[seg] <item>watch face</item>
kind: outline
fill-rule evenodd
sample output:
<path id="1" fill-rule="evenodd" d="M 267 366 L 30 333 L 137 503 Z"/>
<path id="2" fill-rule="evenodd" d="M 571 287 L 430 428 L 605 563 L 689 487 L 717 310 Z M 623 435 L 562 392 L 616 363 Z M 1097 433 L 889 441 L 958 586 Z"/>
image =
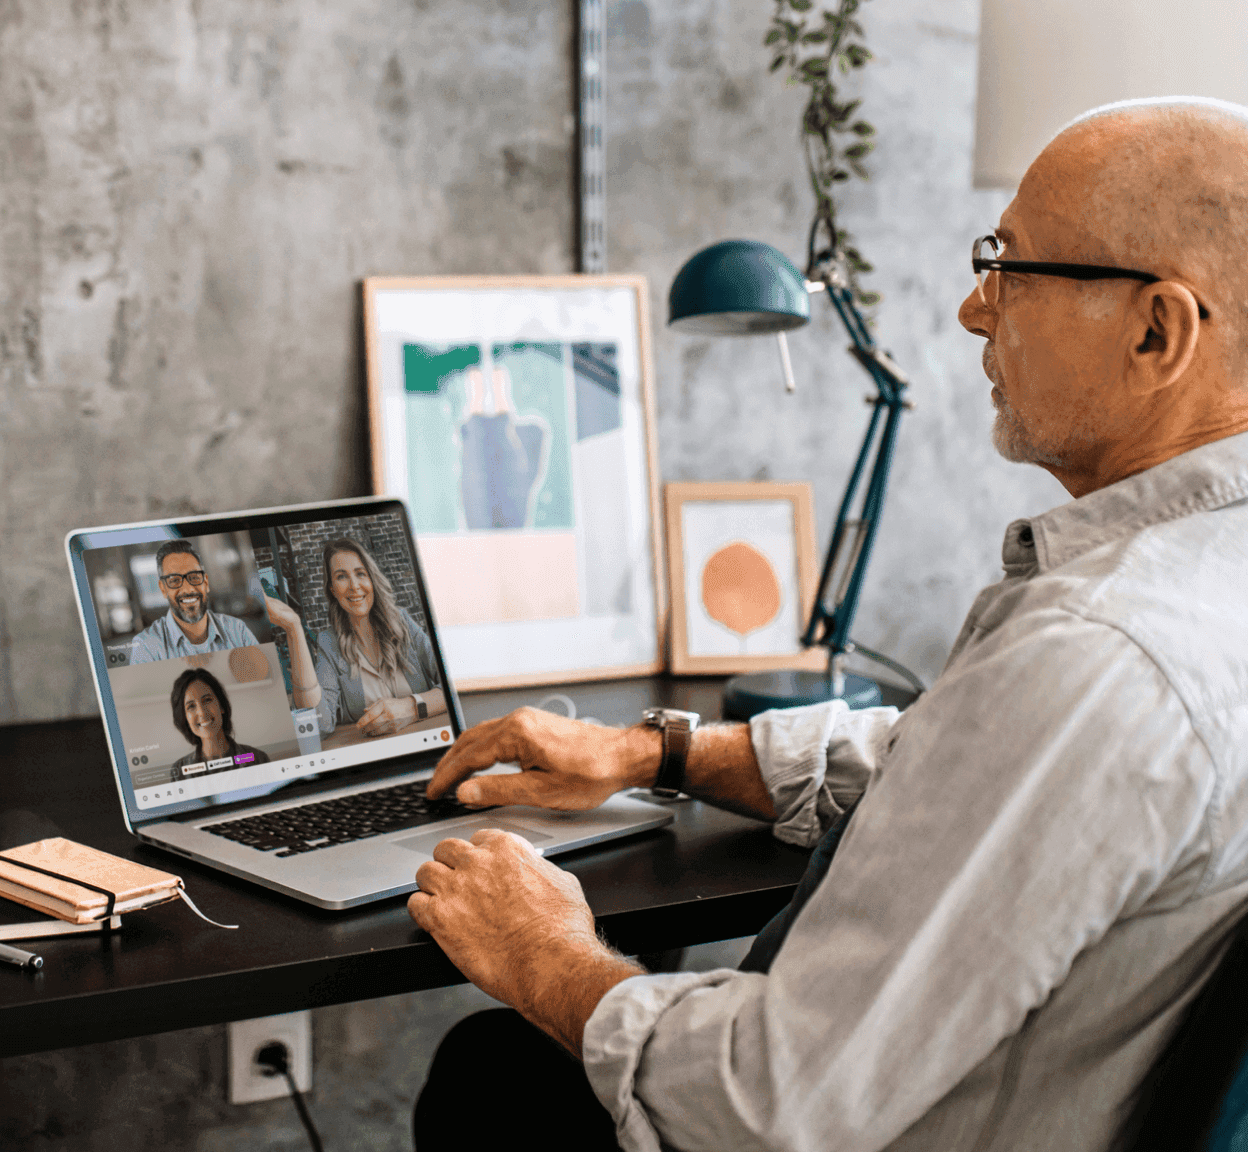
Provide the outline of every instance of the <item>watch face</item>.
<path id="1" fill-rule="evenodd" d="M 675 709 L 659 708 L 645 709 L 642 715 L 645 723 L 662 728 L 669 722 L 676 719 L 682 719 L 687 721 L 691 730 L 695 729 L 701 721 L 698 713 Z"/>

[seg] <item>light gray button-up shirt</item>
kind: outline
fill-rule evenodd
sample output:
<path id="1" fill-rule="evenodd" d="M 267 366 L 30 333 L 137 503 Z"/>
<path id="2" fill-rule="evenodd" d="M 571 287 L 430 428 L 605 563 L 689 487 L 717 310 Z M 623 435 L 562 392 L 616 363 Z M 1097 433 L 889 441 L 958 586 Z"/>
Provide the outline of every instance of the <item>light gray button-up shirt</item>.
<path id="1" fill-rule="evenodd" d="M 170 659 L 177 657 L 256 645 L 260 642 L 242 620 L 225 614 L 208 611 L 208 631 L 203 644 L 192 644 L 177 622 L 172 608 L 147 628 L 134 637 L 130 647 L 129 662 L 135 664 Z"/>
<path id="2" fill-rule="evenodd" d="M 634 977 L 607 992 L 586 1026 L 583 1057 L 593 1089 L 616 1118 L 622 1147 L 813 1152 L 1091 1151 L 1104 1149 L 1121 1118 L 1121 1106 L 1167 1041 L 1190 997 L 1223 953 L 1229 930 L 1248 902 L 1248 438 L 1247 434 L 1212 443 L 1008 529 L 1003 550 L 1005 578 L 978 595 L 937 684 L 901 716 L 886 707 L 852 714 L 841 702 L 757 716 L 750 731 L 785 841 L 812 845 L 855 794 L 866 793 L 825 879 L 801 912 L 767 976 L 728 970 Z"/>

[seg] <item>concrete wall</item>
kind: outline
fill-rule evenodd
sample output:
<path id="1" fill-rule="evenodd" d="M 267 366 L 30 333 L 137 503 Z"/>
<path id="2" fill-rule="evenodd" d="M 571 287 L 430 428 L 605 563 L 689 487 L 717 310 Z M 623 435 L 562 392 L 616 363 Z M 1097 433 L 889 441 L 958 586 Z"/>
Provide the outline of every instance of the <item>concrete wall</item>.
<path id="1" fill-rule="evenodd" d="M 368 273 L 561 272 L 574 267 L 572 5 L 472 0 L 6 0 L 0 21 L 0 722 L 89 714 L 96 709 L 62 554 L 63 532 L 84 524 L 356 494 L 367 490 L 354 285 Z M 988 441 L 991 412 L 976 341 L 957 327 L 953 313 L 969 283 L 968 242 L 994 224 L 1006 197 L 969 190 L 977 8 L 973 0 L 879 0 L 863 9 L 876 59 L 862 78 L 863 110 L 880 128 L 872 183 L 846 188 L 843 217 L 879 270 L 878 334 L 913 376 L 917 410 L 905 423 L 884 526 L 855 632 L 859 639 L 934 676 L 976 587 L 994 575 L 1004 522 L 1063 498 L 1047 475 L 996 460 Z M 769 75 L 760 42 L 771 9 L 766 0 L 613 0 L 609 7 L 610 268 L 649 275 L 657 319 L 673 272 L 698 246 L 734 234 L 772 241 L 800 260 L 810 209 L 795 127 L 802 94 Z M 845 338 L 825 307 L 791 342 L 800 392 L 783 396 L 771 341 L 706 341 L 657 330 L 660 465 L 665 479 L 811 479 L 823 541 L 865 418 L 865 377 L 844 352 Z"/>
<path id="2" fill-rule="evenodd" d="M 574 267 L 572 0 L 3 0 L 0 20 L 0 721 L 62 717 L 95 711 L 60 543 L 65 530 L 88 523 L 356 494 L 366 490 L 354 284 L 368 273 L 561 272 Z M 862 78 L 863 111 L 880 129 L 871 183 L 846 189 L 843 219 L 880 270 L 869 282 L 884 294 L 876 331 L 915 380 L 882 531 L 855 635 L 934 677 L 978 586 L 996 577 L 1005 522 L 1065 499 L 1047 474 L 997 460 L 988 441 L 992 414 L 977 341 L 958 327 L 954 311 L 970 285 L 969 242 L 994 224 L 1008 197 L 970 190 L 978 5 L 972 0 L 875 0 L 862 10 L 876 58 Z M 657 318 L 672 274 L 696 248 L 729 235 L 768 240 L 800 260 L 810 209 L 795 129 L 802 95 L 768 74 L 760 42 L 772 8 L 768 0 L 609 0 L 610 269 L 648 274 Z M 824 540 L 863 425 L 865 380 L 824 307 L 815 322 L 790 340 L 800 391 L 785 397 L 771 341 L 716 342 L 656 332 L 660 458 L 664 479 L 810 479 Z M 235 1111 L 223 1104 L 224 1030 L 210 1029 L 0 1064 L 0 1146 L 81 1149 L 302 1148 L 288 1102 Z M 317 1013 L 322 1085 L 312 1103 L 338 1147 L 405 1148 L 408 1109 L 433 1042 L 472 998 L 451 990 Z"/>

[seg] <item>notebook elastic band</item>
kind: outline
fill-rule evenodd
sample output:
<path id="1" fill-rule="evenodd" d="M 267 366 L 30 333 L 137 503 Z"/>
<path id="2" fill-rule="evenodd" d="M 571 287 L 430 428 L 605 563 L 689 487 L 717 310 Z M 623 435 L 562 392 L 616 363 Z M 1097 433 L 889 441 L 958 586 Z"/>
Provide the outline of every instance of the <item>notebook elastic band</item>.
<path id="1" fill-rule="evenodd" d="M 107 909 L 104 916 L 99 919 L 111 920 L 117 898 L 115 893 L 107 889 L 77 878 L 64 875 L 30 864 L 13 859 L 0 852 L 0 860 L 18 867 L 28 869 L 104 895 L 108 898 Z"/>

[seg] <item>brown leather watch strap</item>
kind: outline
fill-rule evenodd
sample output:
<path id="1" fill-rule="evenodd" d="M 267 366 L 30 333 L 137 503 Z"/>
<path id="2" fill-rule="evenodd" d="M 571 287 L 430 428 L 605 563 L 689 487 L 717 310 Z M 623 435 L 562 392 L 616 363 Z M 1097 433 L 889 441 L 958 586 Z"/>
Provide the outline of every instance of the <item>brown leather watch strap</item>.
<path id="1" fill-rule="evenodd" d="M 683 787 L 686 766 L 692 735 L 690 723 L 685 717 L 669 716 L 663 726 L 664 753 L 663 758 L 652 790 L 659 795 L 672 797 L 679 794 Z"/>

